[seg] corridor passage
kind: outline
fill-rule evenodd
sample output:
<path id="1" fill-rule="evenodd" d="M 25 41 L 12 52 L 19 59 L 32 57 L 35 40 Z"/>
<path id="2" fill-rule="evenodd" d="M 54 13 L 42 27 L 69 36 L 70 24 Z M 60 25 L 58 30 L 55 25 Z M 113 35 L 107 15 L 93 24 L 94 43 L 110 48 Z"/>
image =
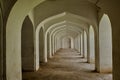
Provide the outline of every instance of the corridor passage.
<path id="1" fill-rule="evenodd" d="M 81 54 L 76 51 L 71 49 L 62 49 L 58 51 L 57 52 L 54 56 L 53 58 L 48 60 L 48 63 L 44 63 L 40 65 L 41 68 L 36 72 L 23 72 L 23 80 L 112 80 L 112 75 L 110 74 L 104 74 L 96 73 L 94 70 L 94 64 L 90 64 L 86 62 L 88 61 L 81 56 L 79 55 Z"/>

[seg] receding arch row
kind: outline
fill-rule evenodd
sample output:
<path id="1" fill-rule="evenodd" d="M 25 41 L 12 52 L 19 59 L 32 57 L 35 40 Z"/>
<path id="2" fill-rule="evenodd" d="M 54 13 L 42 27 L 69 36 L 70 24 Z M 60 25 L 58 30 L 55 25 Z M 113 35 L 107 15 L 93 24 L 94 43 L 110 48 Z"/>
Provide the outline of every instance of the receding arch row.
<path id="1" fill-rule="evenodd" d="M 57 19 L 58 17 L 60 17 L 66 14 L 66 13 L 63 13 L 49 18 L 40 23 L 40 25 L 37 27 L 37 29 L 36 29 L 36 39 L 37 41 L 36 42 L 38 41 L 39 38 L 38 39 L 39 31 L 41 26 L 45 27 L 45 22 L 47 24 L 47 22 L 49 22 L 50 20 L 52 21 L 52 20 L 54 20 L 54 18 Z M 79 24 L 74 23 L 75 25 L 81 25 L 81 26 L 85 26 L 85 25 L 82 25 L 80 24 L 80 21 L 79 21 Z M 64 21 L 64 19 L 63 19 L 63 22 L 60 23 L 63 23 L 67 21 Z M 69 23 L 73 23 L 69 21 Z M 70 16 L 72 16 L 71 13 Z M 57 24 L 54 24 L 54 25 L 57 25 Z M 36 52 L 38 52 L 37 50 Z M 85 28 L 85 27 L 82 27 Z M 36 43 L 37 46 L 37 43 Z M 87 26 L 87 24 L 86 25 Z M 56 20 L 55 21 L 56 21 Z M 53 24 L 53 23 L 52 24 Z M 48 25 L 47 25 L 48 26 Z M 50 26 L 50 25 L 49 25 Z M 37 49 L 37 48 L 36 49 Z"/>
<path id="2" fill-rule="evenodd" d="M 41 27 L 43 26 L 43 27 L 46 27 L 46 24 L 48 27 L 55 23 L 62 21 L 65 21 L 66 19 L 62 19 L 63 20 L 57 21 L 57 19 L 60 19 L 60 17 L 63 17 L 64 16 L 65 17 L 66 14 L 68 14 L 68 13 L 65 12 L 61 14 L 59 14 L 55 16 L 52 16 L 52 17 L 46 19 L 38 25 L 37 29 L 36 29 L 36 35 L 39 35 L 39 31 Z M 79 23 L 81 26 L 87 26 L 87 23 L 84 22 L 84 23 L 83 22 L 81 23 L 81 21 L 78 20 L 79 22 L 76 23 Z M 73 16 L 73 14 L 69 14 L 69 17 Z M 74 17 L 72 17 L 73 22 L 74 22 L 73 18 L 74 19 Z M 77 17 L 75 16 L 76 19 L 78 18 L 78 16 Z M 52 24 L 48 24 L 48 23 L 52 23 Z M 82 25 L 83 23 L 84 25 Z M 52 22 L 49 22 L 52 21 Z M 80 19 L 80 18 L 79 19 Z M 69 20 L 68 20 L 69 21 Z M 75 21 L 76 21 L 76 20 Z M 57 21 L 57 22 L 56 22 Z M 64 23 L 64 22 L 63 22 Z M 80 23 L 81 23 L 81 24 Z"/>
<path id="3" fill-rule="evenodd" d="M 56 17 L 52 16 L 54 17 L 51 17 L 43 21 L 40 25 L 42 25 L 40 26 L 38 26 L 36 30 L 36 41 L 37 39 L 36 44 L 37 46 L 38 44 L 37 43 L 38 40 L 39 42 L 38 38 L 39 40 L 38 36 L 39 38 L 38 34 L 39 36 L 39 31 L 40 27 L 42 26 L 45 27 L 45 24 L 43 26 L 43 22 L 44 24 L 46 20 L 46 22 L 47 22 L 55 18 L 59 18 L 55 16 Z M 67 13 L 64 13 L 62 14 L 56 16 L 62 16 L 66 14 Z M 36 49 L 37 51 L 36 51 L 38 55 L 38 48 L 39 47 L 35 46 L 38 47 Z M 82 25 L 80 23 L 76 25 Z M 62 21 L 64 22 L 60 22 L 63 23 L 67 21 Z M 76 24 L 75 22 L 74 24 Z M 55 25 L 57 25 L 56 23 Z M 46 23 L 46 24 L 47 24 L 48 23 Z M 83 28 L 84 28 L 84 27 L 83 26 Z"/>
<path id="4" fill-rule="evenodd" d="M 88 47 L 89 47 L 89 46 L 88 45 Z"/>
<path id="5" fill-rule="evenodd" d="M 71 36 L 72 37 L 72 41 L 70 37 L 69 39 L 71 42 L 71 48 L 75 47 L 73 46 L 74 44 L 73 43 L 73 39 L 75 36 L 71 34 L 73 34 L 76 32 L 72 32 L 68 33 L 70 32 L 66 33 L 66 30 L 65 33 L 63 29 L 63 31 L 59 31 L 56 35 L 55 33 L 55 36 L 54 36 L 56 40 L 57 38 L 60 42 L 61 46 L 62 49 L 65 45 L 63 45 L 63 43 L 62 39 L 63 41 L 62 37 L 66 38 L 64 37 L 66 37 L 68 41 L 68 36 Z M 77 35 L 79 34 L 78 32 Z M 56 49 L 55 51 L 57 51 Z M 75 35 L 76 35 L 77 34 L 75 34 Z"/>
<path id="6" fill-rule="evenodd" d="M 47 54 L 47 44 L 46 44 L 47 43 L 47 34 L 45 34 L 45 39 L 44 40 L 45 40 L 45 43 L 44 44 L 46 45 L 44 47 L 45 50 L 44 50 L 45 54 Z M 37 43 L 36 45 L 37 45 L 36 47 L 38 47 L 36 48 L 37 49 L 37 54 L 41 53 L 38 51 L 39 50 L 39 44 Z M 75 27 L 73 28 L 71 27 L 73 30 Z M 61 27 L 58 27 L 58 28 L 61 28 Z M 44 61 L 47 62 L 47 60 Z M 37 40 L 38 42 L 39 40 Z M 61 26 L 64 27 L 64 26 Z M 78 30 L 78 29 L 75 29 Z M 46 59 L 46 58 L 43 58 Z M 38 38 L 38 39 L 40 39 Z M 80 30 L 80 29 L 79 29 Z M 53 31 L 54 31 L 54 30 Z M 51 34 L 50 35 L 51 35 Z M 43 51 L 42 51 L 43 52 Z"/>
<path id="7" fill-rule="evenodd" d="M 88 29 L 83 26 L 79 25 L 76 23 L 71 22 L 67 21 L 62 21 L 64 22 L 60 22 L 53 25 L 49 27 L 47 31 L 46 32 L 46 33 L 52 31 L 57 27 L 62 26 L 60 25 L 65 25 L 69 27 L 71 26 L 76 27 L 79 29 L 83 29 L 87 30 Z"/>
<path id="8" fill-rule="evenodd" d="M 44 50 L 44 56 L 45 54 L 44 59 L 45 59 L 44 62 L 47 62 L 47 55 L 46 57 L 47 53 L 47 43 L 46 45 L 47 41 L 46 42 L 47 39 L 47 34 L 45 40 L 44 38 L 45 42 L 44 45 L 45 43 Z M 39 55 L 39 51 L 37 51 L 38 53 Z M 37 44 L 38 46 L 40 45 L 38 44 Z M 40 49 L 38 48 L 37 48 L 38 50 Z M 76 28 L 76 30 L 77 30 L 77 29 Z M 39 41 L 39 40 L 38 39 L 38 41 Z M 51 52 L 51 51 L 50 50 L 50 52 Z"/>
<path id="9" fill-rule="evenodd" d="M 53 29 L 59 25 L 65 25 L 66 25 L 70 27 L 71 28 L 73 28 L 69 26 L 71 26 L 71 23 L 74 27 L 75 29 L 76 25 L 77 24 L 73 25 L 72 22 L 68 25 L 69 24 L 65 24 L 69 21 L 62 21 L 64 22 L 57 23 L 51 26 L 54 28 L 51 28 L 51 27 L 47 30 L 46 35 L 48 31 L 50 28 L 52 32 L 56 29 Z M 80 25 L 77 25 L 78 29 L 75 30 L 81 30 L 78 28 L 82 28 L 78 26 Z M 61 23 L 62 24 L 60 24 L 60 23 Z M 57 26 L 57 24 L 58 24 L 58 25 Z M 59 26 L 59 28 L 60 28 L 60 27 Z"/>
<path id="10" fill-rule="evenodd" d="M 51 38 L 53 37 L 54 39 L 53 35 L 57 33 L 59 31 L 60 33 L 62 29 L 65 33 L 65 29 L 67 28 L 63 28 L 61 29 L 56 30 L 53 34 L 50 34 L 50 46 L 51 44 Z M 47 36 L 46 35 L 45 46 L 47 47 L 47 43 L 46 45 L 47 40 Z M 46 47 L 45 49 L 45 53 L 46 51 L 47 52 L 47 48 Z M 53 54 L 54 52 L 50 50 Z M 51 50 L 51 45 L 50 48 Z M 74 31 L 75 31 L 75 30 L 74 29 Z M 73 34 L 73 36 L 74 36 L 74 35 Z M 54 42 L 54 41 L 53 40 L 53 42 Z M 50 52 L 50 54 L 51 54 L 51 53 Z M 50 57 L 51 57 L 51 56 L 50 55 Z M 47 53 L 46 53 L 46 54 L 47 54 Z"/>
<path id="11" fill-rule="evenodd" d="M 52 45 L 53 43 L 53 49 L 52 53 L 54 54 L 55 53 L 54 44 L 55 37 L 53 37 L 57 34 L 54 34 L 50 37 L 52 37 L 52 43 L 53 41 Z M 61 32 L 62 31 L 59 31 L 55 33 Z M 65 32 L 64 29 L 62 33 Z M 64 35 L 64 34 L 63 33 L 63 35 Z M 68 35 L 69 35 L 69 34 L 68 33 Z"/>
<path id="12" fill-rule="evenodd" d="M 65 27 L 65 25 L 62 26 L 60 26 L 56 28 L 52 32 L 50 32 L 50 36 L 52 36 L 54 32 L 56 32 L 56 29 L 58 29 L 59 30 L 62 27 L 63 28 Z M 50 37 L 50 48 L 51 48 L 51 37 Z M 51 49 L 50 49 L 50 52 L 52 52 Z M 76 28 L 76 30 L 80 30 Z M 50 54 L 52 54 L 50 53 Z M 71 27 L 72 28 L 72 27 Z M 75 29 L 75 28 L 74 29 Z"/>
<path id="13" fill-rule="evenodd" d="M 54 33 L 52 37 L 54 38 L 54 35 L 57 33 L 62 31 L 56 31 L 56 33 L 55 34 Z M 61 30 L 62 30 L 62 29 L 61 28 Z M 64 35 L 64 34 L 63 33 L 63 35 Z"/>
<path id="14" fill-rule="evenodd" d="M 38 41 L 40 41 L 38 39 L 40 38 L 37 38 L 39 36 L 36 37 L 37 39 L 36 43 Z M 58 25 L 60 24 L 59 22 L 58 24 L 54 24 L 53 26 Z M 61 21 L 61 25 L 63 23 L 67 21 L 63 21 L 62 23 Z M 37 50 L 38 50 L 38 48 L 36 48 Z M 45 40 L 47 40 L 46 38 Z M 37 43 L 36 45 L 38 45 Z M 38 33 L 38 35 L 39 35 L 39 34 Z M 37 52 L 38 52 L 38 51 L 37 51 Z"/>

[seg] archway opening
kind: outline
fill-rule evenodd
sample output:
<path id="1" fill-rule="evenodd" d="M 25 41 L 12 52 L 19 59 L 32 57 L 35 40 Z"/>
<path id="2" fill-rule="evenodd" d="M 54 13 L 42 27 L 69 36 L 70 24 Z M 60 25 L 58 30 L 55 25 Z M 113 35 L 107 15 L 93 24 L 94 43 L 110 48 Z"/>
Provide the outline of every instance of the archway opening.
<path id="1" fill-rule="evenodd" d="M 34 71 L 34 64 L 35 66 L 34 59 L 34 33 L 33 29 L 34 31 L 32 23 L 29 17 L 27 16 L 24 21 L 22 26 L 21 35 L 21 47 L 22 61 L 22 70 L 25 71 Z"/>
<path id="2" fill-rule="evenodd" d="M 98 70 L 101 72 L 112 72 L 112 34 L 111 23 L 109 18 L 108 15 L 104 14 L 100 22 L 99 27 L 99 50 L 100 48 L 99 52 L 100 50 L 99 57 L 100 62 L 99 65 L 100 69 Z"/>

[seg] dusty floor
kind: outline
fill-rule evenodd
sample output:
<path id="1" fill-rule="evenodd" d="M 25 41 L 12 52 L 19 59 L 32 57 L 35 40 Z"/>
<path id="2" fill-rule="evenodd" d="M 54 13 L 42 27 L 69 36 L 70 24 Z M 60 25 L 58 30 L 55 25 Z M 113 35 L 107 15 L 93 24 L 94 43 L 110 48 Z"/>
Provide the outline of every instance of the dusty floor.
<path id="1" fill-rule="evenodd" d="M 112 80 L 112 75 L 110 74 L 101 74 L 94 72 L 94 66 L 95 65 L 86 63 L 86 59 L 83 59 L 76 51 L 68 49 L 63 49 L 65 50 L 61 50 L 57 52 L 53 58 L 48 61 L 49 62 L 45 64 L 41 64 L 41 69 L 40 67 L 39 71 L 35 72 L 23 72 L 23 80 Z"/>

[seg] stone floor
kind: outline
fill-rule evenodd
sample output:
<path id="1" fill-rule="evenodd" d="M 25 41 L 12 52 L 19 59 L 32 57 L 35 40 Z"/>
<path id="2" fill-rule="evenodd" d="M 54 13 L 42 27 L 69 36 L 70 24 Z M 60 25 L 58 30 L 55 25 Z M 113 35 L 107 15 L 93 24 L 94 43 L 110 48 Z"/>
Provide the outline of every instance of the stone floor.
<path id="1" fill-rule="evenodd" d="M 23 72 L 23 80 L 112 80 L 112 75 L 110 74 L 104 74 L 96 73 L 94 70 L 94 64 L 90 64 L 86 63 L 86 59 L 82 58 L 77 51 L 69 49 L 61 49 L 63 50 L 59 50 L 52 59 L 49 60 L 48 63 L 41 64 L 41 68 L 36 72 Z"/>

